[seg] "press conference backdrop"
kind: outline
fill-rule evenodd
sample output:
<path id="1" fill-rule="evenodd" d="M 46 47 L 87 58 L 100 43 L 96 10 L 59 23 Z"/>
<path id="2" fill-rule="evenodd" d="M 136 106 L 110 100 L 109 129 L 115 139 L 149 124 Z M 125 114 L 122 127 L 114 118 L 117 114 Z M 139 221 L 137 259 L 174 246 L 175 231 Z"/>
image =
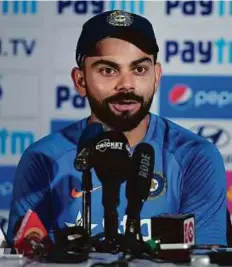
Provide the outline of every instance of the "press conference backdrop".
<path id="1" fill-rule="evenodd" d="M 0 1 L 0 215 L 7 217 L 11 199 L 13 178 L 16 166 L 23 152 L 29 145 L 45 135 L 56 131 L 68 124 L 89 115 L 89 106 L 86 100 L 75 92 L 70 76 L 71 69 L 75 64 L 75 46 L 83 23 L 92 16 L 107 10 L 116 9 L 122 9 L 140 14 L 148 18 L 153 24 L 160 49 L 159 59 L 163 67 L 163 77 L 161 82 L 159 94 L 155 96 L 151 111 L 166 117 L 208 139 L 218 147 L 223 157 L 227 173 L 228 190 L 227 195 L 229 209 L 232 215 L 232 1 L 126 1 L 33 1 Z"/>

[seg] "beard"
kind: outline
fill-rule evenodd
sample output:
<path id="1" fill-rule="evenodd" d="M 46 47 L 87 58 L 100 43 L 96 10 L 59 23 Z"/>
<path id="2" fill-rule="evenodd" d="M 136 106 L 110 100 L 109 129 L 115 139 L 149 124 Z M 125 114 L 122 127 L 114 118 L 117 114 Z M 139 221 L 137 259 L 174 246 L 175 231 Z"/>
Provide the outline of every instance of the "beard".
<path id="1" fill-rule="evenodd" d="M 129 131 L 137 127 L 139 124 L 145 117 L 149 112 L 154 96 L 154 91 L 148 101 L 144 101 L 144 98 L 135 94 L 132 92 L 121 92 L 116 95 L 109 97 L 105 99 L 101 102 L 94 97 L 90 94 L 87 87 L 87 95 L 90 107 L 92 111 L 100 121 L 101 121 L 109 127 L 117 131 L 126 132 L 124 131 Z M 115 114 L 111 109 L 109 104 L 114 103 L 122 103 L 122 101 L 131 101 L 135 102 L 140 103 L 140 109 L 136 112 L 131 114 L 130 110 L 126 111 L 122 111 L 121 114 Z"/>

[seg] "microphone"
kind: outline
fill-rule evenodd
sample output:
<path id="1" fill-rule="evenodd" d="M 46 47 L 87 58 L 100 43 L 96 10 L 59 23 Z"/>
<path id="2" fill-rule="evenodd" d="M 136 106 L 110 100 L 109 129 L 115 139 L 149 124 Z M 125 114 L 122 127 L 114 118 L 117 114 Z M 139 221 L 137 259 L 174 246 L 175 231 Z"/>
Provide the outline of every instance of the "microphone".
<path id="1" fill-rule="evenodd" d="M 21 224 L 15 236 L 14 241 L 14 246 L 18 254 L 19 253 L 23 254 L 26 256 L 32 256 L 38 254 L 39 254 L 46 249 L 49 249 L 51 242 L 48 236 L 48 233 L 43 224 L 36 213 L 30 209 L 26 212 L 26 213 L 22 220 Z"/>
<path id="2" fill-rule="evenodd" d="M 84 171 L 92 168 L 92 164 L 93 150 L 92 146 L 93 144 L 93 139 L 99 135 L 100 134 L 104 132 L 103 124 L 95 122 L 90 124 L 83 131 L 78 144 L 76 156 L 74 162 L 74 167 L 79 171 Z"/>
<path id="3" fill-rule="evenodd" d="M 153 239 L 158 239 L 160 242 L 160 248 L 164 250 L 167 249 L 181 249 L 193 246 L 195 245 L 195 219 L 193 214 L 162 214 L 162 215 L 151 217 L 151 235 Z"/>
<path id="4" fill-rule="evenodd" d="M 82 215 L 83 223 L 83 228 L 85 229 L 89 236 L 91 236 L 91 197 L 92 183 L 92 179 L 90 170 L 93 165 L 93 143 L 94 138 L 104 131 L 103 125 L 99 123 L 90 123 L 84 130 L 81 136 L 78 144 L 76 157 L 74 161 L 74 166 L 77 170 L 82 172 L 82 193 L 83 191 L 82 200 L 82 205 L 83 217 Z"/>
<path id="5" fill-rule="evenodd" d="M 26 213 L 22 220 L 21 224 L 15 236 L 14 241 L 14 247 L 17 253 L 21 253 L 25 256 L 33 258 L 34 257 L 41 259 L 45 259 L 49 262 L 62 263 L 76 263 L 86 261 L 88 258 L 90 247 L 88 240 L 88 236 L 82 227 L 78 226 L 73 227 L 69 228 L 60 229 L 58 228 L 54 230 L 55 244 L 50 240 L 48 236 L 48 232 L 36 213 L 30 209 Z"/>
<path id="6" fill-rule="evenodd" d="M 57 229 L 54 231 L 55 239 L 55 244 L 52 250 L 46 255 L 46 259 L 48 262 L 59 263 L 77 263 L 87 261 L 91 247 L 91 243 L 89 237 L 87 233 L 82 226 L 74 226 L 61 229 Z"/>
<path id="7" fill-rule="evenodd" d="M 146 143 L 141 143 L 136 146 L 131 159 L 131 175 L 128 176 L 126 187 L 126 196 L 128 203 L 126 210 L 127 218 L 125 235 L 129 237 L 133 238 L 137 240 L 142 240 L 140 228 L 140 213 L 144 203 L 148 198 L 151 185 L 152 178 L 155 160 L 155 153 L 153 148 L 150 144 Z"/>
<path id="8" fill-rule="evenodd" d="M 110 249 L 110 244 L 114 244 L 117 236 L 118 228 L 118 218 L 117 207 L 119 204 L 119 197 L 120 187 L 121 183 L 125 180 L 128 174 L 128 167 L 130 159 L 130 155 L 129 150 L 128 141 L 124 134 L 120 132 L 113 131 L 105 132 L 96 138 L 94 148 L 94 168 L 98 177 L 102 184 L 103 191 L 102 196 L 102 202 L 104 209 L 104 225 L 105 239 L 109 244 L 108 248 Z"/>

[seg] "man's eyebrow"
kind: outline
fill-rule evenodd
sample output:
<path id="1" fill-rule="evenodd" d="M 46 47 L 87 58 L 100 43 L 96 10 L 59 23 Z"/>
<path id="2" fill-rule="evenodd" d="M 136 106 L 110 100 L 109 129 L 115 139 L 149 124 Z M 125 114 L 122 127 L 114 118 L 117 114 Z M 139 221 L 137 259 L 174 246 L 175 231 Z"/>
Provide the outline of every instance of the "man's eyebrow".
<path id="1" fill-rule="evenodd" d="M 152 63 L 152 62 L 151 58 L 147 57 L 142 57 L 144 58 L 141 58 L 132 62 L 131 62 L 130 66 L 134 66 L 147 61 L 148 62 Z"/>
<path id="2" fill-rule="evenodd" d="M 93 68 L 97 66 L 102 64 L 103 65 L 108 65 L 116 69 L 120 68 L 118 67 L 120 66 L 116 63 L 112 61 L 108 60 L 101 59 L 99 60 L 98 60 L 93 63 L 92 63 L 91 67 Z"/>
<path id="3" fill-rule="evenodd" d="M 98 60 L 93 63 L 92 63 L 91 67 L 93 68 L 97 66 L 102 64 L 103 65 L 107 65 L 112 67 L 116 69 L 119 69 L 119 65 L 116 63 L 112 61 L 103 59 L 99 59 L 101 60 Z M 148 62 L 152 64 L 152 62 L 151 58 L 147 57 L 143 57 L 141 58 L 131 62 L 130 65 L 132 67 L 144 62 Z"/>

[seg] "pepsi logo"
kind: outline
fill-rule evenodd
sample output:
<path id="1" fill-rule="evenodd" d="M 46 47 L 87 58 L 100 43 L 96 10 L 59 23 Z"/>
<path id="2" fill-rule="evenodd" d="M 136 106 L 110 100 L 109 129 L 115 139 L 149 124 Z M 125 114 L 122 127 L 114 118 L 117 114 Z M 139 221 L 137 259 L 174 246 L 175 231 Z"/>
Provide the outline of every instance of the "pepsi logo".
<path id="1" fill-rule="evenodd" d="M 192 90 L 188 86 L 183 84 L 178 84 L 180 85 L 176 85 L 170 90 L 169 95 L 169 102 L 172 106 L 180 108 L 185 108 L 190 104 L 193 94 Z"/>

